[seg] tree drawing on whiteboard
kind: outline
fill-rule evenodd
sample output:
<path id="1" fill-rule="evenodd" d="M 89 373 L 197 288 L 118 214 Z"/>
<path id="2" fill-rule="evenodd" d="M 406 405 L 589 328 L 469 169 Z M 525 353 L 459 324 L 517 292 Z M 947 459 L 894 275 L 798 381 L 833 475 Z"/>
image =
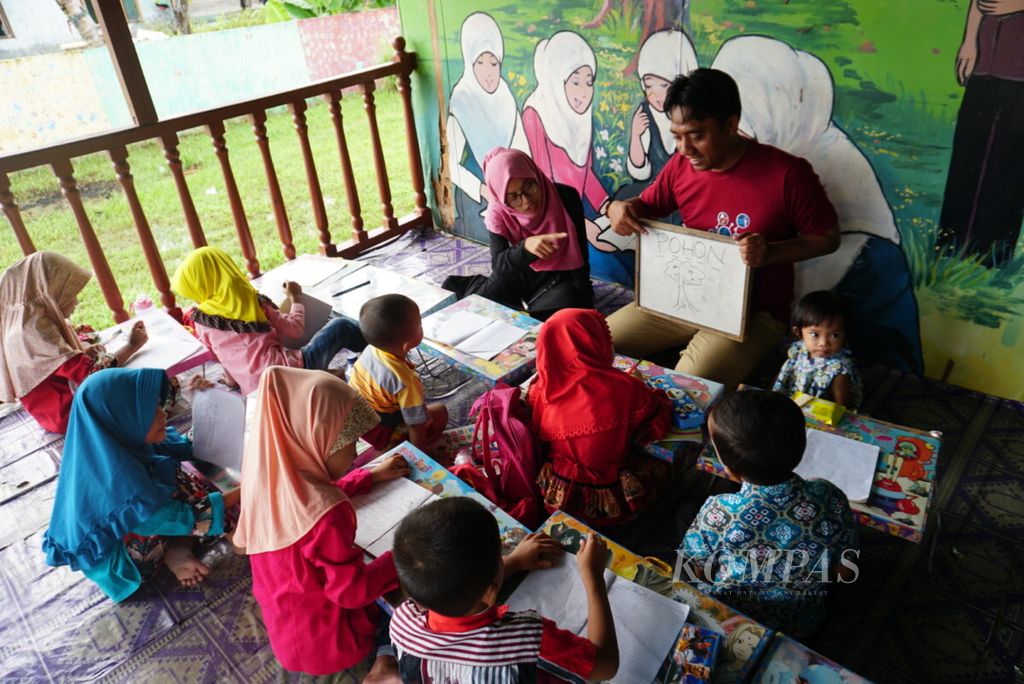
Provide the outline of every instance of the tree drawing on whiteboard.
<path id="1" fill-rule="evenodd" d="M 746 307 L 747 268 L 740 257 L 738 245 L 733 241 L 705 231 L 696 231 L 647 220 L 647 232 L 640 235 L 637 264 L 640 275 L 638 306 L 702 327 L 712 328 L 741 338 Z"/>
<path id="2" fill-rule="evenodd" d="M 687 286 L 700 286 L 704 277 L 704 272 L 693 264 L 677 259 L 673 259 L 668 262 L 665 271 L 669 278 L 676 282 L 677 292 L 675 304 L 680 310 L 691 309 L 695 312 L 701 311 L 687 296 Z"/>
<path id="3" fill-rule="evenodd" d="M 703 291 L 705 287 L 715 288 L 719 280 L 717 276 L 725 265 L 725 247 L 684 235 L 661 231 L 656 234 L 656 257 L 664 262 L 664 273 L 675 285 L 674 307 L 682 318 L 702 311 L 701 304 L 709 300 Z"/>

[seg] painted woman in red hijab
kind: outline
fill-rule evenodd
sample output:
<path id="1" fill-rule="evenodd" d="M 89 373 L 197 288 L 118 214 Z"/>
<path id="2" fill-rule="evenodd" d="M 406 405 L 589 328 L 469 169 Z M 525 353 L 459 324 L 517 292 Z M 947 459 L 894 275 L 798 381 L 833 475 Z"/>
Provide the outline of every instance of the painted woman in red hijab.
<path id="1" fill-rule="evenodd" d="M 552 316 L 541 328 L 537 346 L 537 377 L 530 386 L 527 399 L 532 411 L 533 429 L 547 450 L 538 483 L 547 511 L 561 510 L 594 526 L 612 525 L 628 521 L 647 507 L 655 497 L 657 484 L 666 480 L 668 466 L 634 447 L 663 438 L 670 430 L 673 408 L 665 392 L 650 388 L 640 379 L 614 367 L 612 341 L 604 316 L 595 310 L 565 309 Z"/>
<path id="2" fill-rule="evenodd" d="M 593 303 L 582 203 L 577 192 L 568 186 L 554 183 L 543 174 L 530 157 L 521 151 L 499 147 L 486 154 L 483 165 L 487 189 L 491 198 L 484 221 L 489 232 L 492 267 L 491 276 L 449 276 L 442 285 L 460 296 L 476 294 L 514 309 L 528 311 L 531 316 L 543 320 L 558 310 L 569 307 L 591 307 Z"/>

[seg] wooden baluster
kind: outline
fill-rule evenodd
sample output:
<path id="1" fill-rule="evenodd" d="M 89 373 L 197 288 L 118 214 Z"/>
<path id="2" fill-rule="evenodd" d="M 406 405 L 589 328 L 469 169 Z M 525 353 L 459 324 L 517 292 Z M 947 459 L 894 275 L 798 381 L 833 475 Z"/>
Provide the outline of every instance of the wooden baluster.
<path id="1" fill-rule="evenodd" d="M 216 155 L 220 164 L 241 250 L 250 276 L 254 278 L 260 275 L 260 268 L 247 219 L 238 189 L 230 163 L 225 138 L 225 127 L 223 122 L 217 121 L 208 125 Z"/>
<path id="2" fill-rule="evenodd" d="M 63 159 L 51 164 L 51 167 L 58 178 L 63 195 L 67 199 L 74 215 L 94 272 L 109 309 L 113 314 L 116 322 L 123 322 L 129 318 L 118 286 L 86 212 L 74 177 L 73 167 L 69 159 Z"/>
<path id="3" fill-rule="evenodd" d="M 320 242 L 320 253 L 329 256 L 337 256 L 337 248 L 331 241 L 326 210 L 309 140 L 305 113 L 307 105 L 304 99 L 288 104 L 291 111 L 295 129 L 299 138 L 314 217 L 318 229 Z"/>
<path id="4" fill-rule="evenodd" d="M 203 230 L 185 178 L 178 148 L 179 142 L 177 134 L 170 133 L 161 137 L 165 158 L 172 174 L 181 204 L 192 244 L 195 249 L 208 245 Z"/>
<path id="5" fill-rule="evenodd" d="M 36 251 L 34 244 L 27 231 L 21 216 L 19 207 L 13 195 L 9 178 L 6 173 L 0 173 L 0 206 L 11 225 L 23 254 L 26 256 Z"/>
<path id="6" fill-rule="evenodd" d="M 347 202 L 352 219 L 354 242 L 364 242 L 369 236 L 364 229 L 361 214 L 361 208 L 350 155 L 343 126 L 343 116 L 341 106 L 341 92 L 331 92 L 322 97 L 328 104 L 330 116 L 335 130 L 340 157 Z"/>
<path id="7" fill-rule="evenodd" d="M 405 51 L 406 42 L 403 36 L 397 36 L 392 43 L 395 50 L 395 60 L 401 63 L 403 67 L 401 72 L 397 77 L 397 87 L 402 100 L 407 144 L 407 152 L 415 201 L 415 213 L 419 218 L 428 215 L 424 190 L 424 180 L 411 97 L 410 74 L 415 68 L 415 55 Z"/>
<path id="8" fill-rule="evenodd" d="M 374 96 L 375 84 L 372 80 L 361 84 L 361 88 L 363 93 L 364 107 L 367 113 L 375 168 L 384 217 L 384 225 L 388 228 L 397 228 L 397 221 L 394 216 L 389 183 L 377 119 L 376 118 Z"/>
<path id="9" fill-rule="evenodd" d="M 156 242 L 136 191 L 128 160 L 128 150 L 123 146 L 113 148 L 108 151 L 118 180 L 124 192 L 154 284 L 160 294 L 160 299 L 166 311 L 180 321 L 182 311 L 176 305 L 174 294 L 172 293 L 167 273 Z"/>
<path id="10" fill-rule="evenodd" d="M 250 119 L 254 135 L 261 154 L 266 175 L 275 219 L 280 239 L 286 259 L 291 260 L 295 258 L 296 254 L 290 225 L 279 182 L 276 173 L 270 149 L 266 126 L 266 112 L 261 110 L 250 115 Z"/>

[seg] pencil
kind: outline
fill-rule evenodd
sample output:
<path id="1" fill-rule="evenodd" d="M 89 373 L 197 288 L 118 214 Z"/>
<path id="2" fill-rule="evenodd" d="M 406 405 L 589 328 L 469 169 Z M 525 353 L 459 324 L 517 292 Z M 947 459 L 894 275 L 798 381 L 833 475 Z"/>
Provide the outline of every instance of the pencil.
<path id="1" fill-rule="evenodd" d="M 372 284 L 369 280 L 354 286 L 339 291 L 332 294 L 332 297 L 338 297 L 353 291 L 367 285 Z"/>
<path id="2" fill-rule="evenodd" d="M 124 329 L 119 327 L 117 330 L 106 339 L 98 342 L 98 344 L 105 346 L 111 342 L 121 334 L 123 333 Z"/>

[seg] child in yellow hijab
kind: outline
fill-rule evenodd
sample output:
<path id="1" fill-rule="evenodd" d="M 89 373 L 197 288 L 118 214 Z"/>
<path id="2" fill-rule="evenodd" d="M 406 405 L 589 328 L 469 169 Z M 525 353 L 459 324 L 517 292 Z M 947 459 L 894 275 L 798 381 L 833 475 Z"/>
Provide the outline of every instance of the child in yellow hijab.
<path id="1" fill-rule="evenodd" d="M 192 318 L 198 338 L 214 355 L 243 394 L 249 394 L 257 389 L 260 377 L 266 368 L 276 365 L 297 368 L 327 370 L 329 363 L 342 347 L 359 352 L 367 345 L 357 324 L 345 318 L 336 318 L 327 323 L 301 350 L 286 349 L 281 338 L 302 337 L 306 313 L 300 299 L 301 287 L 295 282 L 286 282 L 284 286 L 290 305 L 288 313 L 282 313 L 270 299 L 258 293 L 227 253 L 217 247 L 203 247 L 192 252 L 178 268 L 172 279 L 172 287 L 179 295 L 195 301 L 197 306 Z"/>

